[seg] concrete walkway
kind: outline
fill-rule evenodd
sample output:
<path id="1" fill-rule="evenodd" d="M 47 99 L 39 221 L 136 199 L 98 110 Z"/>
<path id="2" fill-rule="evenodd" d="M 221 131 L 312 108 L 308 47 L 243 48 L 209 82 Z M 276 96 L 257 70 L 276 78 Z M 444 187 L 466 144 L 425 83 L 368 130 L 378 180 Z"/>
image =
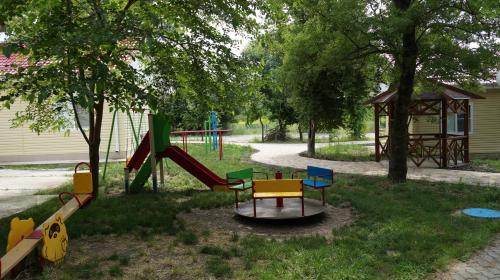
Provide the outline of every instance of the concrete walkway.
<path id="1" fill-rule="evenodd" d="M 254 161 L 270 165 L 305 169 L 309 165 L 314 165 L 332 169 L 338 173 L 383 176 L 387 175 L 388 167 L 388 162 L 374 162 L 370 161 L 360 162 L 356 162 L 334 161 L 315 159 L 299 156 L 299 153 L 305 151 L 307 148 L 306 144 L 271 144 L 249 143 L 250 147 L 259 150 L 250 157 Z M 409 167 L 408 172 L 408 178 L 422 180 L 438 182 L 461 183 L 476 185 L 500 187 L 500 173 L 492 173 L 430 168 L 423 168 Z"/>
<path id="2" fill-rule="evenodd" d="M 0 218 L 5 217 L 20 212 L 33 206 L 44 202 L 53 197 L 50 195 L 34 195 L 37 191 L 50 189 L 58 186 L 69 180 L 72 173 L 72 171 L 66 170 L 22 170 L 0 169 Z"/>

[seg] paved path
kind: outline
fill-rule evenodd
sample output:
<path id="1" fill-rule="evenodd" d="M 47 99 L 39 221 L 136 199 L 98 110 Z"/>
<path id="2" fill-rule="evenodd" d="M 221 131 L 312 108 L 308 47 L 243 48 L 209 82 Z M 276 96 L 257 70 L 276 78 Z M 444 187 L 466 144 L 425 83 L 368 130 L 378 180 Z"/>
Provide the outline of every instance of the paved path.
<path id="1" fill-rule="evenodd" d="M 0 218 L 8 216 L 17 213 L 33 206 L 44 202 L 54 196 L 46 195 L 34 195 L 36 192 L 56 187 L 69 180 L 69 176 L 73 172 L 66 170 L 20 170 L 0 169 Z"/>
<path id="2" fill-rule="evenodd" d="M 500 279 L 500 236 L 494 242 L 467 261 L 458 263 L 452 266 L 450 270 L 444 274 L 438 275 L 437 278 L 443 280 L 496 280 Z"/>
<path id="3" fill-rule="evenodd" d="M 307 165 L 315 165 L 330 168 L 339 173 L 383 176 L 387 174 L 388 166 L 388 162 L 371 162 L 373 161 L 357 162 L 333 161 L 308 158 L 299 156 L 299 153 L 307 149 L 306 144 L 269 144 L 251 143 L 250 146 L 258 151 L 251 156 L 252 160 L 269 165 L 282 166 L 305 169 Z M 479 172 L 419 167 L 421 168 L 409 167 L 408 172 L 408 178 L 430 181 L 437 181 L 455 183 L 465 183 L 475 185 L 484 185 L 500 187 L 500 173 L 493 173 Z"/>

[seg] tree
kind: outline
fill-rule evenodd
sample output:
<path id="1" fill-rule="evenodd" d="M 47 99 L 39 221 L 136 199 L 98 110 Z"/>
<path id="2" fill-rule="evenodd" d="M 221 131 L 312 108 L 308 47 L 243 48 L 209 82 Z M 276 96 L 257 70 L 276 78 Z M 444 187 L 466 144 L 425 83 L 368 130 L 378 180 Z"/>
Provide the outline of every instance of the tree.
<path id="1" fill-rule="evenodd" d="M 289 102 L 290 94 L 286 90 L 279 76 L 279 67 L 281 67 L 283 62 L 283 53 L 282 46 L 283 40 L 281 36 L 278 32 L 272 31 L 250 43 L 243 53 L 246 62 L 253 66 L 251 73 L 251 78 L 247 80 L 246 88 L 250 89 L 250 98 L 257 97 L 251 102 L 262 102 L 261 104 L 255 103 L 251 103 L 247 106 L 257 105 L 255 113 L 260 114 L 266 114 L 266 109 L 270 120 L 277 122 L 277 127 L 273 132 L 274 140 L 285 140 L 287 130 L 287 126 L 297 122 L 297 116 L 296 112 Z M 256 89 L 258 93 L 252 93 Z"/>
<path id="2" fill-rule="evenodd" d="M 363 71 L 363 67 L 368 61 L 358 65 L 339 62 L 337 52 L 339 36 L 324 28 L 321 23 L 316 17 L 312 16 L 305 18 L 303 13 L 299 13 L 300 15 L 294 23 L 286 26 L 288 30 L 284 46 L 285 57 L 282 69 L 282 74 L 287 91 L 291 92 L 295 109 L 297 110 L 302 121 L 308 123 L 309 130 L 308 135 L 308 155 L 315 156 L 315 138 L 316 132 L 340 128 L 346 125 L 355 126 L 358 119 L 363 118 L 364 111 L 355 108 L 365 101 L 368 94 L 367 78 Z"/>
<path id="3" fill-rule="evenodd" d="M 22 1 L 9 0 L 1 3 L 0 8 L 9 38 L 2 51 L 7 55 L 16 52 L 23 53 L 29 60 L 29 67 L 19 67 L 17 74 L 7 74 L 7 82 L 1 85 L 3 90 L 0 99 L 7 107 L 18 99 L 28 102 L 27 110 L 18 116 L 18 122 L 31 122 L 30 127 L 36 131 L 63 128 L 62 112 L 70 110 L 75 114 L 79 129 L 89 148 L 89 157 L 93 176 L 94 196 L 98 194 L 99 176 L 99 152 L 104 104 L 109 104 L 111 110 L 141 110 L 147 107 L 154 111 L 158 110 L 158 102 L 163 96 L 182 88 L 210 90 L 216 87 L 223 87 L 235 80 L 233 70 L 239 65 L 231 51 L 231 38 L 227 35 L 229 31 L 253 27 L 253 21 L 247 16 L 253 12 L 254 4 L 244 0 L 223 1 L 153 1 L 123 0 L 102 1 L 98 0 L 80 1 L 69 0 L 61 1 L 40 0 Z M 86 132 L 80 125 L 78 116 L 79 106 L 89 113 L 90 127 Z M 140 67 L 134 67 L 132 61 L 137 61 Z M 228 81 L 219 85 L 220 80 Z M 199 91 L 202 96 L 207 91 Z"/>
<path id="4" fill-rule="evenodd" d="M 460 84 L 469 84 L 477 81 L 490 79 L 493 71 L 498 67 L 500 58 L 499 51 L 498 29 L 500 17 L 497 0 L 429 0 L 425 1 L 409 0 L 355 0 L 349 1 L 321 0 L 308 3 L 307 13 L 297 13 L 303 16 L 313 14 L 321 21 L 321 25 L 344 38 L 341 41 L 344 54 L 341 60 L 351 62 L 368 57 L 374 57 L 387 61 L 384 73 L 388 83 L 396 84 L 398 93 L 393 114 L 394 118 L 390 120 L 391 135 L 390 140 L 390 149 L 389 178 L 397 182 L 406 180 L 408 145 L 408 109 L 416 82 L 424 82 L 428 78 Z M 278 1 L 289 6 L 285 11 L 294 11 L 293 7 L 303 4 L 299 1 Z"/>

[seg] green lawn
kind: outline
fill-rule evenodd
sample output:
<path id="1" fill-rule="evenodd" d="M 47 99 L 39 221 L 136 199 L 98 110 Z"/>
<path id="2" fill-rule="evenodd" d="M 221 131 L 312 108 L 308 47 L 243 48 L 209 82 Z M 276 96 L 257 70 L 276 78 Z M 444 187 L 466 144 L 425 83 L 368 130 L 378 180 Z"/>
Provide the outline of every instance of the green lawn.
<path id="1" fill-rule="evenodd" d="M 473 159 L 472 162 L 471 169 L 477 171 L 489 172 L 500 173 L 500 160 L 496 159 Z"/>
<path id="2" fill-rule="evenodd" d="M 316 155 L 313 157 L 316 158 L 329 160 L 344 161 L 371 161 L 375 160 L 375 156 L 371 148 L 367 146 L 356 144 L 348 144 L 336 143 L 336 144 L 323 147 L 316 149 Z M 304 153 L 300 155 L 306 156 L 308 154 L 304 152 Z"/>
<path id="3" fill-rule="evenodd" d="M 160 194 L 116 195 L 103 196 L 88 207 L 78 212 L 66 222 L 72 243 L 84 238 L 107 236 L 135 236 L 139 242 L 153 246 L 155 237 L 169 236 L 178 241 L 173 249 L 165 245 L 159 246 L 168 252 L 177 252 L 175 248 L 182 248 L 194 261 L 190 264 L 171 264 L 178 278 L 196 269 L 204 270 L 206 276 L 246 279 L 361 279 L 424 279 L 431 273 L 446 266 L 457 259 L 465 259 L 475 251 L 486 245 L 500 230 L 500 221 L 476 220 L 456 214 L 457 210 L 467 207 L 483 207 L 500 208 L 500 190 L 460 184 L 451 184 L 410 181 L 404 184 L 391 184 L 386 178 L 339 175 L 335 187 L 327 190 L 327 202 L 334 205 L 349 204 L 356 210 L 357 220 L 354 225 L 338 230 L 332 231 L 333 237 L 328 239 L 319 236 L 299 237 L 282 241 L 256 236 L 239 236 L 235 233 L 219 233 L 228 235 L 227 239 L 215 238 L 210 229 L 195 229 L 187 227 L 184 221 L 176 218 L 176 214 L 196 208 L 206 209 L 231 205 L 233 201 L 233 193 L 213 193 L 169 160 L 168 186 Z M 92 262 L 74 264 L 68 260 L 54 269 L 58 279 L 118 278 L 127 273 L 126 267 L 138 257 L 134 254 L 126 255 L 103 256 L 93 251 Z M 219 162 L 215 153 L 205 154 L 202 146 L 190 145 L 190 153 L 222 176 L 226 171 L 249 167 L 274 172 L 271 168 L 249 162 L 250 148 L 225 145 L 225 160 Z M 22 217 L 33 217 L 38 224 L 59 207 L 54 199 L 18 215 Z M 122 163 L 113 163 L 110 169 L 110 177 L 104 184 L 106 193 L 118 193 L 122 188 Z M 10 217 L 0 220 L 0 251 L 4 250 Z M 154 265 L 150 263 L 142 279 L 157 279 Z M 169 253 L 163 258 L 172 262 L 179 256 Z M 319 198 L 318 192 L 306 192 L 308 197 Z M 112 264 L 109 268 L 97 265 L 105 262 Z M 287 177 L 292 170 L 287 169 L 283 171 Z"/>

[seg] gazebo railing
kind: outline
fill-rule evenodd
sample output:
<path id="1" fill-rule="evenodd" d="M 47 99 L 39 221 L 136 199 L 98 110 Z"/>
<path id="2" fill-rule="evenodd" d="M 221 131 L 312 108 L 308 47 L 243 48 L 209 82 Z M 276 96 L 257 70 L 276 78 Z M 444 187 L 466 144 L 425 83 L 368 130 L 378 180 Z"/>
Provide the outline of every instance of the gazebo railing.
<path id="1" fill-rule="evenodd" d="M 437 166 L 441 167 L 456 166 L 462 163 L 466 162 L 465 156 L 466 152 L 465 150 L 467 137 L 462 135 L 448 135 L 445 139 L 439 134 L 409 134 L 408 147 L 408 157 L 417 167 L 421 166 L 424 162 L 429 161 L 434 162 Z M 389 153 L 390 140 L 388 136 L 380 136 L 379 139 L 376 143 L 380 152 L 380 157 L 390 158 Z M 442 148 L 446 142 L 446 147 L 444 152 Z"/>
<path id="2" fill-rule="evenodd" d="M 446 162 L 447 166 L 459 166 L 457 165 L 465 163 L 468 161 L 465 157 L 466 153 L 466 141 L 468 141 L 468 137 L 461 135 L 448 135 L 446 140 L 447 146 L 446 158 Z"/>

